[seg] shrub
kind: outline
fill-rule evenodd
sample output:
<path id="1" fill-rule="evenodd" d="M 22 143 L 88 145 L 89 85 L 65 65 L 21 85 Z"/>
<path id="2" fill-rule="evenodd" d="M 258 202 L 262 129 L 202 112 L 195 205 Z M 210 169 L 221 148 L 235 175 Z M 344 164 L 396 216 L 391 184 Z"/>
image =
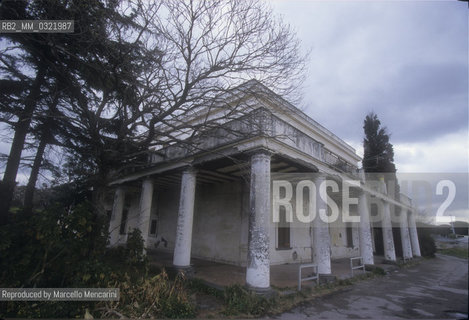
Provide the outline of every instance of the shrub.
<path id="1" fill-rule="evenodd" d="M 135 229 L 128 235 L 125 252 L 126 256 L 126 262 L 131 265 L 135 265 L 142 264 L 146 259 L 144 251 L 144 242 L 143 238 L 139 229 Z"/>
<path id="2" fill-rule="evenodd" d="M 56 204 L 52 204 L 44 210 L 36 212 L 31 216 L 25 214 L 20 210 L 14 214 L 9 224 L 0 228 L 0 237 L 2 241 L 0 248 L 0 283 L 5 287 L 100 287 L 107 283 L 106 277 L 112 269 L 102 262 L 107 237 L 105 219 L 96 213 L 89 202 L 85 202 L 67 207 Z M 85 309 L 94 307 L 94 303 L 84 302 L 14 302 L 0 302 L 0 317 L 35 317 L 60 317 L 67 318 L 82 317 Z"/>
<path id="3" fill-rule="evenodd" d="M 0 234 L 3 244 L 0 248 L 0 268 L 1 272 L 0 279 L 4 286 L 17 287 L 73 287 L 82 276 L 90 271 L 90 265 L 101 260 L 104 253 L 107 235 L 105 219 L 94 212 L 91 203 L 85 202 L 72 207 L 66 208 L 56 205 L 52 205 L 42 212 L 38 212 L 30 216 L 25 216 L 22 212 L 18 212 L 11 223 L 0 228 Z M 93 274 L 101 275 L 100 264 L 92 268 Z"/>
<path id="4" fill-rule="evenodd" d="M 418 235 L 420 247 L 421 255 L 424 257 L 434 257 L 437 249 L 436 248 L 435 242 L 429 231 L 424 229 L 419 229 L 418 231 Z"/>
<path id="5" fill-rule="evenodd" d="M 162 318 L 190 318 L 196 316 L 196 307 L 190 299 L 185 286 L 186 281 L 182 275 L 178 275 L 174 281 L 170 281 L 166 272 L 163 270 L 160 274 L 151 278 L 141 278 L 136 281 L 133 280 L 126 274 L 114 283 L 110 283 L 109 286 L 120 288 L 120 301 L 116 302 L 102 302 L 96 310 L 101 311 L 101 317 L 106 318 L 115 315 L 121 315 L 131 318 Z"/>

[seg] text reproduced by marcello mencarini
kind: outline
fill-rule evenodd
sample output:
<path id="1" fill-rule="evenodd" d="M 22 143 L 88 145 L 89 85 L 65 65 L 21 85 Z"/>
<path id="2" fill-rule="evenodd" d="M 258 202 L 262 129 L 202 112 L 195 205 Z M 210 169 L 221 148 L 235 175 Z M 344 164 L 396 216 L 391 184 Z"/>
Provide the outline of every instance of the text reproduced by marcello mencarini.
<path id="1" fill-rule="evenodd" d="M 119 301 L 119 288 L 0 288 L 0 301 Z"/>

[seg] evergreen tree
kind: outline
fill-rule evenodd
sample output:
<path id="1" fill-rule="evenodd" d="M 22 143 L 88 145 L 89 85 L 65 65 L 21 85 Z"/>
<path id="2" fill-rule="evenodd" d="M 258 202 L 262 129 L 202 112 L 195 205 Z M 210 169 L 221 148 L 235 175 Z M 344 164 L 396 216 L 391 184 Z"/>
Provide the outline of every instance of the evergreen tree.
<path id="1" fill-rule="evenodd" d="M 14 133 L 2 181 L 0 181 L 0 225 L 7 223 L 8 212 L 12 201 L 16 177 L 21 161 L 21 155 L 29 137 L 37 141 L 37 150 L 30 179 L 26 202 L 30 208 L 38 171 L 41 165 L 45 147 L 53 141 L 49 131 L 52 125 L 65 129 L 60 132 L 61 140 L 68 143 L 62 147 L 68 148 L 76 146 L 69 136 L 74 127 L 70 120 L 78 118 L 90 120 L 89 129 L 80 138 L 99 140 L 95 133 L 100 130 L 108 131 L 113 125 L 112 120 L 97 117 L 92 107 L 99 103 L 99 110 L 105 109 L 103 100 L 111 96 L 118 100 L 122 100 L 122 88 L 133 81 L 138 74 L 138 59 L 132 59 L 139 43 L 130 43 L 117 36 L 121 29 L 129 28 L 131 22 L 117 12 L 118 2 L 101 0 L 77 1 L 58 1 L 3 1 L 0 6 L 0 18 L 5 19 L 47 20 L 68 19 L 76 21 L 74 33 L 67 34 L 57 33 L 20 33 L 2 34 L 0 38 L 5 45 L 0 55 L 0 76 L 3 85 L 0 89 L 0 121 L 11 127 Z M 45 100 L 58 94 L 60 99 L 51 104 Z M 42 128 L 40 133 L 35 133 L 31 136 L 34 127 Z M 92 106 L 91 102 L 102 96 L 102 100 Z M 44 125 L 42 119 L 48 119 Z M 129 100 L 131 95 L 124 97 Z M 78 99 L 80 104 L 74 104 Z"/>
<path id="2" fill-rule="evenodd" d="M 394 155 L 393 146 L 389 141 L 390 137 L 387 131 L 386 127 L 381 127 L 381 123 L 377 116 L 374 112 L 370 112 L 365 118 L 363 127 L 365 135 L 363 144 L 364 148 L 364 156 L 362 162 L 365 172 L 394 173 L 397 171 L 394 163 Z"/>

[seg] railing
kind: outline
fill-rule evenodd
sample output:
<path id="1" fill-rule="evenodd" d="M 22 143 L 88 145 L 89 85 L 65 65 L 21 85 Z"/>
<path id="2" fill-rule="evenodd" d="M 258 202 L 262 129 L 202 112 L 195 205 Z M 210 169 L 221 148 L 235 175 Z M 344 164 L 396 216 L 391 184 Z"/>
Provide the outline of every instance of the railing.
<path id="1" fill-rule="evenodd" d="M 316 264 L 303 264 L 299 266 L 298 285 L 298 290 L 301 291 L 301 282 L 311 280 L 316 280 L 316 283 L 319 284 L 319 280 L 318 265 Z M 314 268 L 315 270 L 315 276 L 311 276 L 303 278 L 302 275 L 302 270 L 307 268 Z"/>
<path id="2" fill-rule="evenodd" d="M 363 259 L 360 255 L 360 257 L 356 257 L 350 258 L 350 263 L 352 278 L 354 270 L 361 269 L 363 269 L 364 274 L 365 272 L 365 264 L 363 263 Z M 353 261 L 355 260 L 357 260 L 361 263 L 358 265 L 354 266 Z"/>
<path id="3" fill-rule="evenodd" d="M 333 167 L 347 173 L 356 174 L 356 168 L 348 163 L 348 162 L 342 159 L 335 154 L 328 150 L 323 148 L 322 153 L 322 160 Z"/>

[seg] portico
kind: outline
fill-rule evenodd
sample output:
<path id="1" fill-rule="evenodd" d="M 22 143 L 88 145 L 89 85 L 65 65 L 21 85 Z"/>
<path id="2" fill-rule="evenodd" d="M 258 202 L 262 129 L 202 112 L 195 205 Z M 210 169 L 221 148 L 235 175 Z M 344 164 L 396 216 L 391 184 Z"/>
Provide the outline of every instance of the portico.
<path id="1" fill-rule="evenodd" d="M 368 187 L 363 175 L 359 175 L 357 164 L 360 160 L 353 149 L 335 135 L 277 96 L 272 99 L 272 93 L 265 88 L 259 87 L 262 94 L 246 98 L 245 104 L 251 108 L 239 118 L 223 124 L 222 129 L 214 129 L 192 139 L 188 144 L 198 147 L 192 149 L 176 144 L 149 153 L 150 159 L 147 168 L 122 176 L 111 184 L 115 194 L 113 203 L 107 206 L 112 209 L 110 224 L 110 246 L 124 244 L 128 233 L 136 227 L 141 231 L 146 248 L 172 253 L 174 267 L 185 270 L 191 266 L 191 257 L 246 267 L 246 286 L 258 291 L 268 290 L 270 286 L 270 266 L 288 263 L 316 262 L 320 274 L 331 275 L 331 259 L 361 256 L 366 264 L 374 264 L 373 252 L 372 219 L 370 212 L 370 196 L 382 202 L 384 210 L 383 231 L 392 228 L 390 204 L 402 207 L 400 221 L 402 243 L 406 245 L 406 258 L 419 255 L 418 240 L 411 205 L 395 201 L 385 192 Z M 336 181 L 337 187 L 316 188 L 314 193 L 316 218 L 307 224 L 286 221 L 287 212 L 282 208 L 281 222 L 273 220 L 272 181 L 295 175 L 295 184 L 301 176 L 319 186 L 326 180 Z M 396 260 L 392 232 L 383 232 L 387 260 Z M 350 189 L 351 203 L 344 203 L 342 199 L 346 181 L 356 181 Z M 312 193 L 303 199 L 304 208 L 311 208 Z M 329 221 L 335 207 L 332 202 L 337 203 L 338 221 Z M 355 220 L 348 222 L 342 215 L 344 206 Z M 292 199 L 292 211 L 300 204 Z"/>

